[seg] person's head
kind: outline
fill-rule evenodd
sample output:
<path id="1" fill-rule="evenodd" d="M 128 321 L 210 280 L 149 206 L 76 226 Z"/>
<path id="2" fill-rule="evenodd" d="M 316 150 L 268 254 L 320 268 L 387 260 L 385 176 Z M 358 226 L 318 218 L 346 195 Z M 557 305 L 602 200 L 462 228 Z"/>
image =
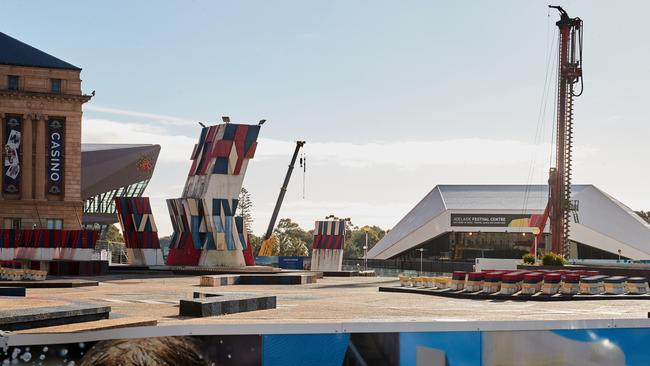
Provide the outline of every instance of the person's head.
<path id="1" fill-rule="evenodd" d="M 174 366 L 178 365 L 197 366 L 207 366 L 196 341 L 189 337 L 154 337 L 156 338 L 125 339 L 101 341 L 94 345 L 80 361 L 79 366 Z"/>

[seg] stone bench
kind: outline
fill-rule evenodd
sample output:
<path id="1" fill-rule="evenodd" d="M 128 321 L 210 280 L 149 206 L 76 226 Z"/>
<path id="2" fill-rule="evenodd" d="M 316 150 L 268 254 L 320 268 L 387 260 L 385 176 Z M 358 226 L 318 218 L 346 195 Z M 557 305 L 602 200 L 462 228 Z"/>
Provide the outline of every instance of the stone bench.
<path id="1" fill-rule="evenodd" d="M 26 288 L 24 287 L 0 287 L 0 296 L 15 296 L 22 297 L 26 296 Z"/>
<path id="2" fill-rule="evenodd" d="M 214 287 L 230 285 L 295 285 L 316 283 L 318 274 L 309 272 L 301 272 L 297 273 L 267 274 L 249 274 L 227 275 L 208 275 L 200 277 L 200 286 L 205 286 Z"/>
<path id="3" fill-rule="evenodd" d="M 193 299 L 187 300 L 184 299 L 180 300 L 179 313 L 180 316 L 194 317 L 202 317 L 223 315 L 250 311 L 272 309 L 276 309 L 276 296 L 266 296 L 233 294 L 223 294 L 194 292 Z"/>
<path id="4" fill-rule="evenodd" d="M 51 307 L 23 308 L 10 310 L 0 311 L 0 330 L 9 331 L 53 326 L 67 324 L 108 319 L 112 307 L 106 306 L 99 306 L 84 304 L 73 304 Z"/>

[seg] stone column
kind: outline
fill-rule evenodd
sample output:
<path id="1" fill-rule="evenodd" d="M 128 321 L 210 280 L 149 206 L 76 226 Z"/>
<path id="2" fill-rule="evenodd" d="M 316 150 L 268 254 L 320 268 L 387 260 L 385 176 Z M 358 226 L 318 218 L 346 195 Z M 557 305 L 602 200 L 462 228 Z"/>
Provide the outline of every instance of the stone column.
<path id="1" fill-rule="evenodd" d="M 4 133 L 5 113 L 0 112 L 0 199 L 3 199 L 4 189 L 3 191 L 4 168 L 4 150 L 5 138 Z M 1 222 L 0 227 L 3 227 Z"/>
<path id="2" fill-rule="evenodd" d="M 21 171 L 21 199 L 26 200 L 33 200 L 33 148 L 32 115 L 30 114 L 25 114 L 23 120 L 21 144 L 22 148 L 22 161 L 20 169 Z"/>
<path id="3" fill-rule="evenodd" d="M 36 125 L 36 142 L 35 167 L 34 171 L 35 177 L 35 199 L 40 200 L 45 200 L 46 182 L 46 137 L 46 133 L 45 122 L 48 116 L 38 115 L 35 121 Z"/>

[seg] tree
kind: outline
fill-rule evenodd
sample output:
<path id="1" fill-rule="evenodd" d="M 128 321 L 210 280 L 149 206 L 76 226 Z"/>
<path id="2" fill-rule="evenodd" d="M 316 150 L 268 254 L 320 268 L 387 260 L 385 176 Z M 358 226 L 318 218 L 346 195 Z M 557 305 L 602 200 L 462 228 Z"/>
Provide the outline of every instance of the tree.
<path id="1" fill-rule="evenodd" d="M 237 209 L 237 215 L 244 218 L 245 225 L 245 229 L 249 235 L 252 233 L 251 226 L 254 220 L 251 213 L 253 205 L 250 194 L 245 187 L 242 186 L 239 196 L 239 201 Z"/>
<path id="2" fill-rule="evenodd" d="M 312 239 L 312 235 L 306 231 L 302 229 L 299 225 L 288 218 L 279 219 L 279 222 L 273 234 L 275 241 L 272 253 L 274 255 L 299 256 L 305 256 L 309 255 L 309 245 Z"/>
<path id="3" fill-rule="evenodd" d="M 124 243 L 124 239 L 122 234 L 118 228 L 113 224 L 109 225 L 108 225 L 106 229 L 105 240 L 109 242 L 122 243 Z"/>
<path id="4" fill-rule="evenodd" d="M 363 248 L 366 242 L 366 232 L 368 236 L 368 251 L 380 240 L 385 236 L 386 232 L 377 226 L 371 226 L 367 225 L 360 228 L 354 227 L 350 233 L 349 239 L 346 238 L 346 246 L 344 252 L 344 257 L 349 258 L 363 258 L 365 252 Z"/>
<path id="5" fill-rule="evenodd" d="M 644 211 L 640 210 L 642 211 L 635 211 L 635 213 L 641 217 L 644 220 L 649 223 L 650 223 L 650 211 Z"/>
<path id="6" fill-rule="evenodd" d="M 252 233 L 248 233 L 248 242 L 250 246 L 251 244 L 253 255 L 257 255 L 257 253 L 259 253 L 262 244 L 263 238 L 255 235 L 251 232 Z"/>

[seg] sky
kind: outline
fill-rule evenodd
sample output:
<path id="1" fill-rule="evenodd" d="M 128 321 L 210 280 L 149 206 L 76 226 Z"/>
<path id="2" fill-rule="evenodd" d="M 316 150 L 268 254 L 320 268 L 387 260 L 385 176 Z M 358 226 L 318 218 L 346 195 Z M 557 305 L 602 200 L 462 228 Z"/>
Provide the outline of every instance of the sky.
<path id="1" fill-rule="evenodd" d="M 198 121 L 213 125 L 226 115 L 239 124 L 267 120 L 261 131 L 256 157 L 250 162 L 244 183 L 253 198 L 253 231 L 261 236 L 267 227 L 296 140 L 306 140 L 307 172 L 295 170 L 279 217 L 290 217 L 306 229 L 329 214 L 351 218 L 355 225 L 376 225 L 389 230 L 436 184 L 545 184 L 552 147 L 556 30 L 557 12 L 547 10 L 547 1 L 260 1 L 35 1 L 3 0 L 0 4 L 3 19 L 0 31 L 82 68 L 83 92 L 97 94 L 84 108 L 82 143 L 156 143 L 163 147 L 148 190 L 161 236 L 172 232 L 164 199 L 180 197 L 190 165 L 190 154 L 200 132 Z M 645 25 L 650 3 L 635 0 L 615 5 L 610 1 L 562 1 L 569 15 L 584 20 L 584 94 L 575 101 L 575 145 L 574 183 L 593 184 L 636 210 L 650 210 L 647 161 L 650 127 L 647 100 L 650 81 L 650 31 Z"/>

